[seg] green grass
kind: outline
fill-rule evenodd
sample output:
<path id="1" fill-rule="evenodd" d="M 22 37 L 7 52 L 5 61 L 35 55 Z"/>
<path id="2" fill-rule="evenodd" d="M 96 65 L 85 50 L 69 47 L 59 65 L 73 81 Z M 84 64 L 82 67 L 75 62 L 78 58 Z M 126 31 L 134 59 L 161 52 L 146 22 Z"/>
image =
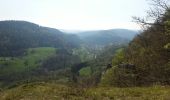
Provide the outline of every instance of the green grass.
<path id="1" fill-rule="evenodd" d="M 0 100 L 169 100 L 170 96 L 170 87 L 168 86 L 163 87 L 163 86 L 143 87 L 124 88 L 106 87 L 87 88 L 83 88 L 69 87 L 69 86 L 52 83 L 32 83 L 30 84 L 24 85 L 8 90 L 6 90 L 2 92 L 0 92 Z"/>
<path id="2" fill-rule="evenodd" d="M 152 86 L 154 87 L 140 87 L 124 88 L 107 87 L 94 88 L 90 89 L 87 91 L 87 95 L 91 97 L 96 99 L 97 100 L 103 99 L 110 100 L 110 99 L 113 100 L 169 100 L 170 96 L 170 87 Z"/>
<path id="3" fill-rule="evenodd" d="M 25 56 L 21 57 L 0 57 L 0 63 L 2 66 L 1 65 L 0 75 L 8 75 L 12 73 L 16 73 L 30 70 L 34 68 L 35 68 L 42 63 L 42 61 L 55 54 L 56 49 L 55 48 L 47 47 L 41 47 L 37 48 L 32 48 L 28 49 Z"/>
<path id="4" fill-rule="evenodd" d="M 70 87 L 63 85 L 54 84 L 42 83 L 34 83 L 32 84 L 19 86 L 19 87 L 9 90 L 5 90 L 7 91 L 1 93 L 0 95 L 1 99 L 0 100 L 61 100 L 66 99 L 68 100 L 73 99 L 75 100 L 75 98 L 78 100 L 79 100 L 83 97 L 81 95 L 82 93 L 78 89 Z"/>

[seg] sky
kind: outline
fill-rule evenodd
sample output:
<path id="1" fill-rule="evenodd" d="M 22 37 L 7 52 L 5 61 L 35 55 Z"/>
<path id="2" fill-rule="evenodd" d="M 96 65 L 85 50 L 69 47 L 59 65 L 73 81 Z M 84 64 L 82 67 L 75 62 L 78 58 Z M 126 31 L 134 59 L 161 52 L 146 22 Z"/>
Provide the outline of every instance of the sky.
<path id="1" fill-rule="evenodd" d="M 32 22 L 40 25 L 59 29 L 72 30 L 91 30 L 112 29 L 116 28 L 135 29 L 140 29 L 139 25 L 135 24 L 137 23 L 132 22 L 132 16 L 137 16 L 141 17 L 146 16 L 146 11 L 148 8 L 148 2 L 145 0 L 0 0 L 0 20 L 22 20 Z"/>

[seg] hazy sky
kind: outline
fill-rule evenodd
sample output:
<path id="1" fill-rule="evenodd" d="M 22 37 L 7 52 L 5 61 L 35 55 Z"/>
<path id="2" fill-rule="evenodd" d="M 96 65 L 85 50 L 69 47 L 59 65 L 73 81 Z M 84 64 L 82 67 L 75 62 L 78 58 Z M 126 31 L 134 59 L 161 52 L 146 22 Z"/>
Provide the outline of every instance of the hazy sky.
<path id="1" fill-rule="evenodd" d="M 23 20 L 28 21 L 39 24 L 40 25 L 51 27 L 59 29 L 83 30 L 102 29 L 121 28 L 134 29 L 138 29 L 138 25 L 132 22 L 132 16 L 145 16 L 147 8 L 148 8 L 146 0 L 0 0 L 0 20 Z"/>

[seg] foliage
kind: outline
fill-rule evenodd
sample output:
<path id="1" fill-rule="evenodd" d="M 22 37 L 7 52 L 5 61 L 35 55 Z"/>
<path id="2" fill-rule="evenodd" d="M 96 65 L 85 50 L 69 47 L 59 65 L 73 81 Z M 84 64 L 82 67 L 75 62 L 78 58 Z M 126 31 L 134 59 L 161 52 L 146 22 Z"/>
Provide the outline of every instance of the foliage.
<path id="1" fill-rule="evenodd" d="M 112 65 L 115 66 L 121 63 L 123 63 L 124 57 L 124 49 L 122 48 L 117 50 L 116 51 L 116 52 L 112 61 Z"/>
<path id="2" fill-rule="evenodd" d="M 167 70 L 169 66 L 167 66 L 167 64 L 169 61 L 170 53 L 168 49 L 168 44 L 170 41 L 170 35 L 167 35 L 167 28 L 169 29 L 170 27 L 166 27 L 166 30 L 165 27 L 166 25 L 162 26 L 153 26 L 136 37 L 130 44 L 127 50 L 126 54 L 126 58 L 128 62 L 133 64 L 137 67 L 136 71 L 138 75 L 137 77 L 138 85 L 145 84 L 145 85 L 154 84 L 170 84 L 169 79 L 166 74 L 162 74 L 165 73 L 169 73 L 169 70 Z M 162 20 L 162 23 L 164 23 L 164 21 L 170 20 L 169 18 L 166 18 L 166 20 Z"/>
<path id="3" fill-rule="evenodd" d="M 142 30 L 144 31 L 138 35 L 130 42 L 128 47 L 123 50 L 126 52 L 122 53 L 118 52 L 117 53 L 114 57 L 112 62 L 113 62 L 114 67 L 109 70 L 103 75 L 102 80 L 102 84 L 104 85 L 125 87 L 130 86 L 146 86 L 158 84 L 163 85 L 170 85 L 170 65 L 169 67 L 170 54 L 169 50 L 170 36 L 169 32 L 170 28 L 169 22 L 170 20 L 170 9 L 164 1 L 158 0 L 151 0 L 158 5 L 154 5 L 159 8 L 160 7 L 158 10 L 164 9 L 164 10 L 163 14 L 156 11 L 156 10 L 151 10 L 154 11 L 149 13 L 149 17 L 156 18 L 154 23 L 150 24 L 146 22 L 145 20 L 137 19 L 136 20 L 142 24 L 147 26 L 147 24 L 149 24 L 149 25 L 146 30 Z M 152 14 L 162 14 L 159 16 L 152 16 Z M 166 9 L 162 8 L 162 7 L 166 7 Z"/>
<path id="4" fill-rule="evenodd" d="M 92 60 L 90 60 L 84 63 L 81 63 L 72 67 L 73 73 L 73 77 L 72 79 L 80 85 L 86 87 L 88 87 L 96 85 L 100 82 L 102 72 L 106 70 L 107 69 L 107 65 L 111 65 L 110 64 L 114 55 L 117 52 L 121 52 L 118 54 L 120 54 L 120 56 L 122 51 L 123 53 L 123 49 L 119 49 L 126 46 L 122 45 L 111 45 L 113 46 L 109 46 L 105 47 L 105 49 L 101 51 L 96 54 L 96 58 L 95 58 Z M 121 58 L 119 55 L 117 55 L 117 56 Z"/>
<path id="5" fill-rule="evenodd" d="M 117 67 L 114 67 L 106 71 L 106 72 L 102 77 L 102 79 L 100 85 L 103 86 L 108 86 L 123 87 L 130 87 L 135 86 L 136 76 L 134 73 L 134 71 L 128 69 L 120 68 L 116 66 Z"/>
<path id="6" fill-rule="evenodd" d="M 170 43 L 168 43 L 163 47 L 166 49 L 170 49 Z"/>
<path id="7" fill-rule="evenodd" d="M 91 74 L 91 68 L 89 67 L 85 67 L 79 70 L 79 75 L 82 76 L 90 76 Z"/>
<path id="8" fill-rule="evenodd" d="M 84 62 L 94 59 L 94 55 L 96 55 L 92 52 L 93 51 L 88 49 L 91 49 L 84 46 L 79 47 L 81 48 L 77 48 L 73 49 L 73 55 L 75 55 L 79 56 L 79 57 L 81 60 L 81 62 Z"/>
<path id="9" fill-rule="evenodd" d="M 166 10 L 164 14 L 161 19 L 160 18 L 158 23 L 156 20 L 155 24 L 151 25 L 148 29 L 144 30 L 141 34 L 138 35 L 130 42 L 128 47 L 124 50 L 125 52 L 120 54 L 120 52 L 119 52 L 115 55 L 113 59 L 113 63 L 114 67 L 110 70 L 107 71 L 105 75 L 103 75 L 103 81 L 101 81 L 105 84 L 116 86 L 145 86 L 158 84 L 165 85 L 169 85 L 170 83 L 170 78 L 169 80 L 170 74 L 169 62 L 170 58 L 169 45 L 170 41 L 169 28 L 170 30 L 169 24 L 166 23 L 170 21 L 169 17 L 170 15 L 170 10 Z M 132 68 L 127 68 L 130 67 Z"/>

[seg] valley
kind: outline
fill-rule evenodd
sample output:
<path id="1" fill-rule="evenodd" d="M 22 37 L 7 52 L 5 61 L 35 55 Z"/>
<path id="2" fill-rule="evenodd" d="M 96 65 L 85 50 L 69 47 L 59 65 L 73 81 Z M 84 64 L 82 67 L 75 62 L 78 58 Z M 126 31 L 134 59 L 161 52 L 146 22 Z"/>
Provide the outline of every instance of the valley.
<path id="1" fill-rule="evenodd" d="M 78 31 L 76 32 L 71 32 L 43 26 L 28 21 L 10 20 L 0 21 L 0 100 L 169 100 L 170 90 L 170 8 L 167 3 L 159 0 L 153 0 L 152 2 L 156 8 L 151 9 L 148 13 L 148 16 L 154 20 L 146 20 L 139 17 L 133 17 L 134 20 L 144 28 L 141 30 L 134 30 L 118 28 L 111 29 Z"/>

